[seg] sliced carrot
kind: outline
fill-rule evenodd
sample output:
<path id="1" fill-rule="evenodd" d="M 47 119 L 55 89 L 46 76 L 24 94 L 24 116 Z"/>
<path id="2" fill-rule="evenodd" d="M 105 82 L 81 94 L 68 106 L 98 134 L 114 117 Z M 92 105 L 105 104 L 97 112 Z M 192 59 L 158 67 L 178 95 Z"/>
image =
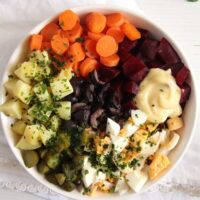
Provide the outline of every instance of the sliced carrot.
<path id="1" fill-rule="evenodd" d="M 100 13 L 96 12 L 93 12 L 89 14 L 86 17 L 86 25 L 89 30 L 90 31 L 94 33 L 101 33 L 104 29 L 106 25 L 106 17 Z"/>
<path id="2" fill-rule="evenodd" d="M 108 27 L 109 27 L 119 26 L 117 27 L 121 26 L 124 22 L 124 18 L 122 14 L 123 13 L 111 13 L 113 14 L 109 14 L 106 18 L 107 19 L 106 23 Z"/>
<path id="3" fill-rule="evenodd" d="M 92 58 L 87 58 L 81 63 L 80 68 L 80 72 L 81 76 L 85 77 L 89 76 L 87 75 L 98 67 L 98 61 Z"/>
<path id="4" fill-rule="evenodd" d="M 103 36 L 105 35 L 102 33 L 93 33 L 89 31 L 88 32 L 88 36 L 91 40 L 95 40 L 96 41 L 98 40 Z"/>
<path id="5" fill-rule="evenodd" d="M 54 55 L 52 58 L 52 63 L 54 67 L 58 70 L 61 70 L 68 67 L 68 63 L 66 58 L 62 56 L 58 55 Z"/>
<path id="6" fill-rule="evenodd" d="M 82 43 L 76 42 L 72 44 L 69 49 L 69 52 L 68 52 L 71 59 L 75 62 L 79 62 L 83 60 L 84 60 L 85 56 L 85 53 L 83 48 L 81 44 Z"/>
<path id="7" fill-rule="evenodd" d="M 31 51 L 36 50 L 40 50 L 41 48 L 43 37 L 42 35 L 38 34 L 34 34 L 31 36 L 30 43 L 30 49 Z"/>
<path id="8" fill-rule="evenodd" d="M 95 40 L 87 39 L 84 43 L 85 54 L 89 57 L 92 58 L 98 58 L 99 56 L 97 52 L 96 51 L 96 44 L 97 42 Z"/>
<path id="9" fill-rule="evenodd" d="M 75 63 L 73 64 L 73 68 L 72 68 L 74 73 L 77 74 L 75 75 L 79 77 L 80 75 L 80 63 L 78 62 L 79 63 Z"/>
<path id="10" fill-rule="evenodd" d="M 108 29 L 106 33 L 108 35 L 112 36 L 116 41 L 118 43 L 122 42 L 124 39 L 125 35 L 122 30 L 118 27 L 112 27 Z"/>
<path id="11" fill-rule="evenodd" d="M 65 10 L 64 12 L 60 14 L 59 19 L 59 23 L 60 27 L 64 30 L 72 30 L 75 26 L 78 19 L 78 18 L 77 14 L 70 10 Z"/>
<path id="12" fill-rule="evenodd" d="M 45 42 L 42 42 L 41 50 L 44 51 L 50 51 L 51 49 L 51 43 L 49 42 L 43 41 Z"/>
<path id="13" fill-rule="evenodd" d="M 96 50 L 99 55 L 103 57 L 107 57 L 112 55 L 116 53 L 118 50 L 118 45 L 113 37 L 108 35 L 106 35 L 102 37 L 98 40 L 96 47 Z"/>
<path id="14" fill-rule="evenodd" d="M 63 55 L 67 50 L 69 47 L 69 42 L 67 37 L 63 37 L 61 34 L 58 34 L 54 35 L 51 41 L 51 45 L 52 49 L 55 53 L 59 55 Z"/>
<path id="15" fill-rule="evenodd" d="M 59 30 L 60 30 L 58 25 L 56 23 L 52 22 L 48 24 L 41 30 L 40 34 L 41 33 L 42 36 L 43 34 L 43 40 L 45 41 L 49 41 L 47 42 L 51 41 L 52 37 L 56 34 L 57 34 Z"/>
<path id="16" fill-rule="evenodd" d="M 70 42 L 75 42 L 77 38 L 79 38 L 81 35 L 83 31 L 83 29 L 78 21 L 75 26 L 72 30 L 66 31 L 61 31 L 61 34 L 68 38 Z"/>
<path id="17" fill-rule="evenodd" d="M 108 57 L 100 57 L 100 63 L 108 67 L 114 67 L 118 65 L 120 58 L 117 54 L 114 54 Z"/>
<path id="18" fill-rule="evenodd" d="M 122 28 L 122 30 L 127 37 L 132 41 L 136 40 L 141 38 L 141 34 L 135 26 L 129 23 L 124 23 L 121 28 Z"/>

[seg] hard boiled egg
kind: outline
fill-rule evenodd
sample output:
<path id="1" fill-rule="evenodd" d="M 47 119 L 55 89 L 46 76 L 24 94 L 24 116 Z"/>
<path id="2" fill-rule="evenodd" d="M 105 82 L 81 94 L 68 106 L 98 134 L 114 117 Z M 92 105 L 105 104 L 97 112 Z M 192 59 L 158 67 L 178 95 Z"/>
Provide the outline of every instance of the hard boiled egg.
<path id="1" fill-rule="evenodd" d="M 106 133 L 110 135 L 114 135 L 117 136 L 119 134 L 120 130 L 120 125 L 113 120 L 109 118 L 108 117 L 107 122 Z"/>
<path id="2" fill-rule="evenodd" d="M 131 117 L 133 121 L 135 124 L 136 125 L 138 126 L 145 123 L 147 119 L 147 115 L 143 112 L 140 110 L 131 110 Z"/>

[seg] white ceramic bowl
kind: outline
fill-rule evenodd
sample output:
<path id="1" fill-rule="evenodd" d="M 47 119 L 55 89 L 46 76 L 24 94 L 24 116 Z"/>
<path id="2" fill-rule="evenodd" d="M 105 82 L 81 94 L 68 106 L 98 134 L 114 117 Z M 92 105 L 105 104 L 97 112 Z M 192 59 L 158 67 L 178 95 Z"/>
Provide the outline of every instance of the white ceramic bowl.
<path id="1" fill-rule="evenodd" d="M 157 39 L 164 37 L 168 39 L 168 40 L 177 52 L 182 60 L 185 64 L 191 71 L 189 83 L 190 83 L 192 90 L 189 101 L 187 103 L 183 116 L 185 123 L 185 127 L 180 131 L 181 137 L 180 141 L 178 145 L 174 151 L 170 153 L 171 166 L 167 170 L 162 173 L 160 177 L 153 181 L 149 181 L 144 187 L 142 191 L 150 187 L 157 182 L 172 170 L 177 164 L 183 156 L 192 138 L 196 122 L 197 116 L 197 103 L 196 90 L 192 68 L 191 66 L 179 45 L 164 31 L 153 22 L 146 17 L 142 15 L 134 13 L 133 11 L 128 9 L 114 6 L 96 5 L 91 6 L 86 6 L 78 7 L 73 9 L 79 16 L 83 16 L 89 12 L 93 11 L 97 11 L 101 12 L 105 14 L 117 11 L 123 12 L 126 17 L 136 26 L 142 28 L 148 29 Z M 106 198 L 113 199 L 122 199 L 131 197 L 135 193 L 131 192 L 131 191 L 123 196 L 119 196 L 118 194 L 101 194 L 94 197 L 90 197 L 81 195 L 78 191 L 74 191 L 70 193 L 65 191 L 57 186 L 48 182 L 42 175 L 38 173 L 36 169 L 34 168 L 29 169 L 25 167 L 20 150 L 15 147 L 17 139 L 15 134 L 11 131 L 10 126 L 12 120 L 8 117 L 1 113 L 1 121 L 3 130 L 8 142 L 11 149 L 19 162 L 31 176 L 47 187 L 65 196 L 80 200 L 81 199 L 87 199 L 91 198 L 101 200 Z M 7 66 L 3 75 L 1 85 L 6 82 L 11 71 L 15 68 L 16 64 L 22 61 L 25 57 L 27 50 L 28 44 L 28 37 L 20 43 L 12 55 Z M 37 33 L 49 22 L 53 20 L 55 17 L 45 21 L 41 23 L 32 30 L 29 34 Z M 0 95 L 2 104 L 6 100 L 4 87 L 1 87 Z"/>

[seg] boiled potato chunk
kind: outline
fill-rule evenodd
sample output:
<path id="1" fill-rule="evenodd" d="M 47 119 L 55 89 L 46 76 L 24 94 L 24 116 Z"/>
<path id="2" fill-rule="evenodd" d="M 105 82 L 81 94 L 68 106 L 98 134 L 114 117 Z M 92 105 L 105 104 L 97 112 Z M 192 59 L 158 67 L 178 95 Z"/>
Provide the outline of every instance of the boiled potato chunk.
<path id="1" fill-rule="evenodd" d="M 19 119 L 21 119 L 22 115 L 22 104 L 19 100 L 13 99 L 7 101 L 1 105 L 0 106 L 0 112 L 2 112 L 7 115 L 14 118 Z"/>
<path id="2" fill-rule="evenodd" d="M 47 51 L 42 51 L 42 52 L 38 50 L 39 51 L 36 51 L 32 52 L 29 56 L 29 61 L 34 62 L 39 66 L 43 67 L 50 64 L 50 61 Z"/>
<path id="3" fill-rule="evenodd" d="M 23 135 L 24 133 L 24 131 L 26 127 L 26 123 L 24 121 L 18 120 L 20 121 L 16 121 L 12 126 L 12 130 L 19 135 Z"/>
<path id="4" fill-rule="evenodd" d="M 70 120 L 71 118 L 71 102 L 67 101 L 62 101 L 64 102 L 57 102 L 58 106 L 56 109 L 56 112 L 60 118 L 66 120 Z"/>
<path id="5" fill-rule="evenodd" d="M 32 62 L 25 62 L 21 64 L 21 66 L 14 71 L 15 74 L 18 78 L 27 83 L 30 84 L 32 79 L 35 75 L 36 71 L 36 64 Z"/>
<path id="6" fill-rule="evenodd" d="M 22 120 L 27 124 L 32 124 L 32 123 L 34 119 L 33 117 L 28 114 L 28 112 L 24 112 L 22 115 Z"/>
<path id="7" fill-rule="evenodd" d="M 41 144 L 39 143 L 35 145 L 31 144 L 28 142 L 27 141 L 24 137 L 23 135 L 16 145 L 16 147 L 22 150 L 33 150 L 41 147 Z"/>
<path id="8" fill-rule="evenodd" d="M 32 150 L 28 151 L 24 151 L 23 153 L 23 157 L 25 165 L 29 168 L 36 166 L 39 161 L 39 156 L 37 152 Z"/>
<path id="9" fill-rule="evenodd" d="M 48 77 L 48 76 L 51 72 L 51 68 L 47 66 L 42 67 L 38 65 L 36 67 L 36 73 L 34 78 L 36 81 L 40 81 L 44 78 Z"/>
<path id="10" fill-rule="evenodd" d="M 52 112 L 51 107 L 45 104 L 35 104 L 28 110 L 28 114 L 35 119 L 36 119 L 42 122 L 47 122 Z"/>
<path id="11" fill-rule="evenodd" d="M 73 89 L 69 81 L 66 77 L 58 76 L 54 78 L 51 81 L 50 86 L 53 94 L 56 100 L 59 100 L 72 93 L 73 91 Z"/>
<path id="12" fill-rule="evenodd" d="M 62 78 L 67 78 L 69 81 L 72 77 L 72 68 L 68 68 L 61 70 L 58 76 L 61 78 L 64 77 Z"/>
<path id="13" fill-rule="evenodd" d="M 43 125 L 27 125 L 24 132 L 24 136 L 27 142 L 31 144 L 31 145 L 38 146 L 41 144 L 40 139 L 41 135 L 44 134 L 44 133 L 46 129 Z"/>
<path id="14" fill-rule="evenodd" d="M 33 87 L 34 94 L 35 93 L 38 98 L 40 102 L 51 103 L 51 97 L 48 91 L 47 86 L 47 85 L 42 82 L 41 82 L 37 84 Z"/>
<path id="15" fill-rule="evenodd" d="M 49 129 L 50 130 L 45 130 L 43 134 L 40 135 L 41 140 L 44 145 L 46 145 L 49 139 L 56 135 L 56 134 L 53 130 Z"/>
<path id="16" fill-rule="evenodd" d="M 4 86 L 5 86 L 6 89 L 8 93 L 22 101 L 23 103 L 28 104 L 29 104 L 32 96 L 32 87 L 26 83 L 23 82 L 23 81 L 16 79 L 11 79 L 7 81 Z"/>
<path id="17" fill-rule="evenodd" d="M 60 118 L 57 116 L 55 115 L 51 117 L 50 122 L 50 126 L 53 131 L 57 131 L 59 126 L 61 122 Z"/>

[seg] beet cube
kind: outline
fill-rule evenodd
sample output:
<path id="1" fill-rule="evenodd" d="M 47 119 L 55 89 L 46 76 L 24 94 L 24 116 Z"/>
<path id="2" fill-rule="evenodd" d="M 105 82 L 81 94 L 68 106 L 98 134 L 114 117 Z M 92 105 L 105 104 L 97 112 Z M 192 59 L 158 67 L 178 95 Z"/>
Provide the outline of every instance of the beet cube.
<path id="1" fill-rule="evenodd" d="M 175 51 L 168 41 L 164 38 L 162 38 L 162 41 L 161 39 L 160 44 L 158 48 L 158 54 L 165 63 L 176 63 L 180 61 L 180 59 Z"/>
<path id="2" fill-rule="evenodd" d="M 172 74 L 175 78 L 179 70 L 183 67 L 184 67 L 184 64 L 181 62 L 177 62 L 179 63 L 169 63 L 162 66 L 161 68 L 165 70 L 170 69 L 171 69 Z"/>
<path id="3" fill-rule="evenodd" d="M 182 67 L 178 72 L 176 75 L 176 81 L 179 86 L 183 84 L 184 81 L 188 78 L 189 74 L 189 69 L 185 67 Z"/>
<path id="4" fill-rule="evenodd" d="M 100 67 L 97 71 L 98 76 L 100 81 L 107 83 L 108 82 L 115 78 L 120 72 L 120 71 L 115 68 L 105 67 Z"/>
<path id="5" fill-rule="evenodd" d="M 181 104 L 185 104 L 187 100 L 188 100 L 190 95 L 191 89 L 190 85 L 188 83 L 184 82 L 181 86 L 180 89 L 181 87 L 181 97 L 180 102 Z"/>
<path id="6" fill-rule="evenodd" d="M 143 80 L 147 73 L 148 73 L 148 69 L 149 68 L 145 67 L 136 72 L 134 72 L 128 75 L 129 79 L 132 80 L 137 83 Z"/>
<path id="7" fill-rule="evenodd" d="M 133 81 L 127 81 L 129 82 L 125 82 L 123 85 L 123 91 L 127 93 L 134 94 L 136 94 L 138 90 L 138 85 Z"/>
<path id="8" fill-rule="evenodd" d="M 158 48 L 159 42 L 155 40 L 151 39 L 145 39 L 140 48 L 140 52 L 142 56 L 143 57 L 148 61 L 154 60 L 156 56 Z"/>
<path id="9" fill-rule="evenodd" d="M 120 62 L 124 63 L 131 55 L 126 49 L 121 49 L 118 53 L 118 54 L 120 58 Z"/>
<path id="10" fill-rule="evenodd" d="M 138 40 L 132 41 L 127 38 L 125 38 L 122 43 L 120 43 L 119 47 L 119 51 L 121 51 L 121 49 L 125 49 L 127 52 L 131 51 L 135 46 L 136 48 L 137 43 L 138 45 Z"/>
<path id="11" fill-rule="evenodd" d="M 128 75 L 134 72 L 136 72 L 146 67 L 144 63 L 138 58 L 132 55 L 133 56 L 130 56 L 122 66 L 123 70 L 123 73 L 126 75 Z"/>

